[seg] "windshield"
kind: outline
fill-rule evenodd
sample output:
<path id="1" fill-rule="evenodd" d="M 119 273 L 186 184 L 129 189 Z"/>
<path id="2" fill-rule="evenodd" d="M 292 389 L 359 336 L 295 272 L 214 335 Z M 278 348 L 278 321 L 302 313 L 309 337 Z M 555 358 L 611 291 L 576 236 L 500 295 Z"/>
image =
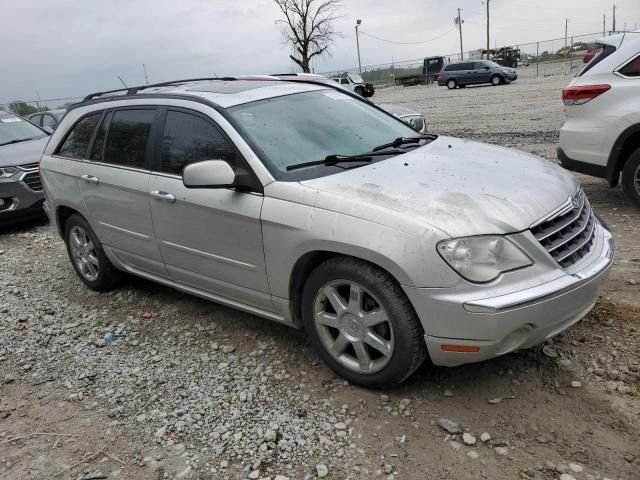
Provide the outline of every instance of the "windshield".
<path id="1" fill-rule="evenodd" d="M 354 73 L 349 73 L 348 76 L 351 79 L 353 83 L 365 83 L 363 79 L 360 74 Z"/>
<path id="2" fill-rule="evenodd" d="M 0 145 L 16 142 L 45 137 L 46 133 L 29 122 L 19 117 L 9 114 L 0 114 Z"/>
<path id="3" fill-rule="evenodd" d="M 416 137 L 416 132 L 401 121 L 375 108 L 367 103 L 335 90 L 321 90 L 294 94 L 244 104 L 228 109 L 238 127 L 260 152 L 265 163 L 274 177 L 280 180 L 298 180 L 318 177 L 338 172 L 346 167 L 323 165 L 290 172 L 285 171 L 288 166 L 305 162 L 321 160 L 330 155 L 356 155 L 371 151 L 375 147 L 386 142 L 390 142 L 399 137 Z"/>

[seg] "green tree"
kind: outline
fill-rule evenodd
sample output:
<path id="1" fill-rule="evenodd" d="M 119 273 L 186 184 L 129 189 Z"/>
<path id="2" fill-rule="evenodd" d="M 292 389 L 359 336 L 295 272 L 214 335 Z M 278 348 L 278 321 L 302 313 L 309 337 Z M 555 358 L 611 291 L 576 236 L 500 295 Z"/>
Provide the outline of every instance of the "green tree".
<path id="1" fill-rule="evenodd" d="M 35 113 L 39 111 L 36 107 L 30 105 L 23 101 L 17 100 L 9 103 L 9 109 L 16 114 L 22 116 L 31 115 L 29 114 Z"/>

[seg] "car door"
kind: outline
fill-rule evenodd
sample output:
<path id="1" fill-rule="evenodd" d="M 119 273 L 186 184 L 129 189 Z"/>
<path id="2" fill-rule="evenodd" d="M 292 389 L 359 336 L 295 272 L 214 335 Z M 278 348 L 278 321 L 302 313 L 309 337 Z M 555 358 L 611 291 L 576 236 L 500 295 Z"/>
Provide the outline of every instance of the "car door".
<path id="1" fill-rule="evenodd" d="M 176 282 L 254 307 L 273 310 L 267 282 L 260 215 L 263 202 L 262 193 L 222 188 L 186 188 L 182 180 L 182 170 L 188 164 L 208 160 L 225 160 L 235 169 L 249 169 L 236 148 L 212 119 L 202 113 L 168 106 L 164 113 L 164 123 L 153 175 L 149 189 L 151 196 L 151 210 L 157 241 L 169 274 Z"/>
<path id="2" fill-rule="evenodd" d="M 488 65 L 482 62 L 474 62 L 474 83 L 489 83 L 490 81 L 491 73 L 490 69 Z"/>
<path id="3" fill-rule="evenodd" d="M 475 83 L 474 77 L 473 62 L 466 62 L 459 64 L 458 78 L 458 83 L 466 85 Z"/>
<path id="4" fill-rule="evenodd" d="M 159 112 L 158 108 L 137 106 L 111 110 L 104 113 L 99 127 L 94 135 L 90 149 L 89 161 L 85 162 L 80 174 L 82 196 L 92 226 L 101 241 L 123 265 L 129 268 L 166 277 L 166 269 L 155 240 L 151 218 L 148 189 L 150 173 L 151 150 L 149 146 L 153 126 Z"/>

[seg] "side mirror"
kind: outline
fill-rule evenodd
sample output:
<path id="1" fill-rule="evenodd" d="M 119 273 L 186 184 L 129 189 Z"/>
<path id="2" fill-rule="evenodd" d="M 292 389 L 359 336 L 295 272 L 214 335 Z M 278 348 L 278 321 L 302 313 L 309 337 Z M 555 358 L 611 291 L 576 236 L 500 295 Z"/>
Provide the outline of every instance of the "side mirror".
<path id="1" fill-rule="evenodd" d="M 50 135 L 54 132 L 54 129 L 52 128 L 53 127 L 47 126 L 40 127 Z"/>
<path id="2" fill-rule="evenodd" d="M 188 165 L 184 168 L 182 176 L 184 185 L 188 188 L 230 188 L 235 186 L 236 180 L 236 174 L 230 165 L 225 160 L 207 160 Z"/>

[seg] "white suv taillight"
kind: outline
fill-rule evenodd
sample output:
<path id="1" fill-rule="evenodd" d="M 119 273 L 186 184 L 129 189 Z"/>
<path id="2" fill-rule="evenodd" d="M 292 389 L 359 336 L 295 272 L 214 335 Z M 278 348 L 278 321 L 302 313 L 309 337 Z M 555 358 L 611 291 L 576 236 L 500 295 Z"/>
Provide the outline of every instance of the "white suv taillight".
<path id="1" fill-rule="evenodd" d="M 562 92 L 562 99 L 565 105 L 582 105 L 604 93 L 612 87 L 607 84 L 599 84 L 601 85 L 576 86 L 565 88 Z"/>

